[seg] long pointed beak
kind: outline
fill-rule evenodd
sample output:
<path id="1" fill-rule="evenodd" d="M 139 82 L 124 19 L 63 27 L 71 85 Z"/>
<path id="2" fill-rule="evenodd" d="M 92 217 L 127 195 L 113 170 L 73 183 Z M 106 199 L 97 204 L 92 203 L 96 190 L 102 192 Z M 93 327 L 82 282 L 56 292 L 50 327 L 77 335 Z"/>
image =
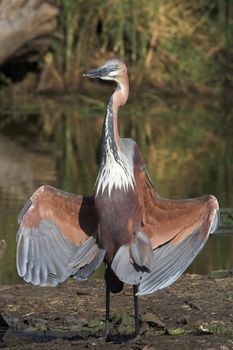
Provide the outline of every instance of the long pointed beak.
<path id="1" fill-rule="evenodd" d="M 101 78 L 107 76 L 111 70 L 107 67 L 105 66 L 101 66 L 103 67 L 100 67 L 96 69 L 92 70 L 85 74 L 83 74 L 83 76 L 91 78 Z"/>

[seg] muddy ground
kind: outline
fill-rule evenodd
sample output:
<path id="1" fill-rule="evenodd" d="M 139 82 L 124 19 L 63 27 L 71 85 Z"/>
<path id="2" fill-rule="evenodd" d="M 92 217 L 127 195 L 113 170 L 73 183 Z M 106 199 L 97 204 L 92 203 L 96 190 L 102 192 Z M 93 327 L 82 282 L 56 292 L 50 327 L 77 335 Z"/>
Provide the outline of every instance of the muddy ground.
<path id="1" fill-rule="evenodd" d="M 78 284 L 72 280 L 56 288 L 43 288 L 25 284 L 13 286 L 0 286 L 0 348 L 9 349 L 119 349 L 149 350 L 154 349 L 160 350 L 167 349 L 198 349 L 212 350 L 217 349 L 224 350 L 233 349 L 233 278 L 231 274 L 223 278 L 210 278 L 204 276 L 185 274 L 173 285 L 150 296 L 140 297 L 140 308 L 141 326 L 140 337 L 135 339 L 131 336 L 134 328 L 132 291 L 130 287 L 125 287 L 123 293 L 111 296 L 112 336 L 109 342 L 104 342 L 104 285 L 102 280 L 92 280 Z"/>

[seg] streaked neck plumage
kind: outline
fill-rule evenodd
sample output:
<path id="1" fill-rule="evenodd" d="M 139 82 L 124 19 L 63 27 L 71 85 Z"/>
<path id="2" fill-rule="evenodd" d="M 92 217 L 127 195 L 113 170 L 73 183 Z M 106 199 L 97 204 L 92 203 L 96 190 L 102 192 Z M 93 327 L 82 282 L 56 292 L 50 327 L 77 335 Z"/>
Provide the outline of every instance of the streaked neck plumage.
<path id="1" fill-rule="evenodd" d="M 95 188 L 96 196 L 103 194 L 107 187 L 109 198 L 113 187 L 121 189 L 126 193 L 130 186 L 132 189 L 134 185 L 133 164 L 133 160 L 127 157 L 124 151 L 124 146 L 119 136 L 117 123 L 118 119 L 118 109 L 127 102 L 129 89 L 127 72 L 117 83 L 117 88 L 111 97 L 109 101 L 102 131 L 101 148 L 101 161 L 99 174 L 96 183 Z"/>

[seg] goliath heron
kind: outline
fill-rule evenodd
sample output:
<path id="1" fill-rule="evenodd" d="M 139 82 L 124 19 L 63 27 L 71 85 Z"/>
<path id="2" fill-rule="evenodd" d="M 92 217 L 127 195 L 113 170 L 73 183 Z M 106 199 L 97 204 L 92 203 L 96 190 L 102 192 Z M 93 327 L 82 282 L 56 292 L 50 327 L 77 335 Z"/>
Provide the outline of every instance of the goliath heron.
<path id="1" fill-rule="evenodd" d="M 119 137 L 117 123 L 118 109 L 126 103 L 129 89 L 126 65 L 119 60 L 109 60 L 102 66 L 87 73 L 85 77 L 116 81 L 117 88 L 109 100 L 102 131 L 100 168 L 92 197 L 75 195 L 47 186 L 40 187 L 31 197 L 19 216 L 19 229 L 17 235 L 17 267 L 19 275 L 26 281 L 41 286 L 55 286 L 71 276 L 79 281 L 87 279 L 100 265 L 104 261 L 105 265 L 106 297 L 106 331 L 108 335 L 110 292 L 116 293 L 121 291 L 124 283 L 133 284 L 135 315 L 135 333 L 139 333 L 138 308 L 137 296 L 150 294 L 173 283 L 186 269 L 206 243 L 208 236 L 216 231 L 219 220 L 217 199 L 211 195 L 185 200 L 172 200 L 160 198 L 148 175 L 144 161 L 138 145 L 131 139 Z"/>

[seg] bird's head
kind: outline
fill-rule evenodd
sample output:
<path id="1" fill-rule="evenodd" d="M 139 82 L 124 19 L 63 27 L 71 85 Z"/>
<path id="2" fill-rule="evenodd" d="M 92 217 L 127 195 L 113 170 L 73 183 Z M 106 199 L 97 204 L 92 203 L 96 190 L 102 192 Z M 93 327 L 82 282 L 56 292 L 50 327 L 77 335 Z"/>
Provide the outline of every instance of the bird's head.
<path id="1" fill-rule="evenodd" d="M 118 82 L 120 81 L 121 77 L 126 75 L 127 74 L 127 70 L 126 66 L 121 60 L 117 59 L 111 59 L 113 60 L 108 60 L 104 65 L 96 69 L 94 69 L 83 75 L 86 77 L 93 78 L 99 78 L 103 80 L 112 80 Z"/>

